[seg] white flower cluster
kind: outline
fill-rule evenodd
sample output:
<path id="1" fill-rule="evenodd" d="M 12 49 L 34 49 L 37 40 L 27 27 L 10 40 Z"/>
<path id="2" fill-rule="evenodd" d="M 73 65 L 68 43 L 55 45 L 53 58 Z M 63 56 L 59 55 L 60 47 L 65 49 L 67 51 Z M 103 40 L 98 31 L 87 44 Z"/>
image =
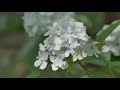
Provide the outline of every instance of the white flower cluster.
<path id="1" fill-rule="evenodd" d="M 120 24 L 106 39 L 103 46 L 102 47 L 102 52 L 109 52 L 110 51 L 116 56 L 120 55 Z M 108 26 L 104 26 L 104 28 L 106 28 L 110 25 L 106 25 Z M 104 29 L 103 28 L 103 30 L 104 30 Z"/>
<path id="2" fill-rule="evenodd" d="M 51 25 L 55 22 L 59 23 L 65 20 L 67 20 L 72 16 L 74 15 L 74 12 L 24 12 L 24 16 L 22 17 L 24 21 L 24 27 L 26 31 L 29 35 L 29 36 L 33 37 L 34 36 L 38 33 L 39 30 L 41 32 L 39 33 L 43 33 L 42 34 L 46 32 L 46 25 Z"/>
<path id="3" fill-rule="evenodd" d="M 92 56 L 93 54 L 97 57 L 100 52 L 96 47 L 94 42 L 92 40 L 86 33 L 86 28 L 83 24 L 82 22 L 74 22 L 76 21 L 72 18 L 60 24 L 56 23 L 54 23 L 53 27 L 49 27 L 50 30 L 44 34 L 44 36 L 48 36 L 44 42 L 44 44 L 41 44 L 40 42 L 40 49 L 38 55 L 36 59 L 37 59 L 34 64 L 35 67 L 40 67 L 41 70 L 45 69 L 48 63 L 48 61 L 49 59 L 52 63 L 51 68 L 52 66 L 52 70 L 56 71 L 57 70 L 60 68 L 61 69 L 66 69 L 68 66 L 67 58 L 71 55 L 73 56 L 73 62 L 78 61 L 76 60 L 81 60 L 88 56 Z"/>

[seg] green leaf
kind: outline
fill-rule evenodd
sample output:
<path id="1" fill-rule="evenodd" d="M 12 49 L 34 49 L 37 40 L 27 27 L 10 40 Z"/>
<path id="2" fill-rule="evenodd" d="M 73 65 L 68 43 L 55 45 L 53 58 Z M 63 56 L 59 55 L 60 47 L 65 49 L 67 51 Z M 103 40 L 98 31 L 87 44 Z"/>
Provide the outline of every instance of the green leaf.
<path id="1" fill-rule="evenodd" d="M 114 21 L 113 23 L 110 23 L 112 24 L 108 26 L 105 30 L 101 31 L 102 32 L 98 34 L 96 38 L 96 41 L 99 42 L 98 47 L 100 48 L 104 41 L 113 31 L 113 29 L 114 31 L 116 27 L 117 28 L 120 24 L 120 20 L 116 20 L 118 21 Z"/>
<path id="2" fill-rule="evenodd" d="M 120 61 L 112 61 L 114 62 L 110 62 L 110 64 L 109 64 L 112 71 L 116 76 L 118 78 L 120 78 Z"/>
<path id="3" fill-rule="evenodd" d="M 0 59 L 0 77 L 4 78 L 8 78 L 12 77 L 11 66 L 11 57 L 10 59 L 11 55 L 10 51 L 5 50 L 1 56 Z"/>
<path id="4" fill-rule="evenodd" d="M 28 78 L 35 78 L 39 76 L 40 75 L 40 71 L 36 69 L 37 70 L 34 70 L 31 74 L 26 77 Z"/>
<path id="5" fill-rule="evenodd" d="M 38 68 L 35 67 L 28 73 L 27 78 L 31 78 L 44 77 L 50 77 L 51 76 L 51 71 L 53 75 L 52 76 L 56 77 L 55 76 L 54 74 L 57 72 L 53 72 L 50 70 L 51 68 L 50 69 L 51 65 L 49 63 L 46 68 L 43 70 L 42 70 L 37 67 Z"/>
<path id="6" fill-rule="evenodd" d="M 68 67 L 65 73 L 66 76 L 69 75 L 74 66 L 74 64 L 73 63 L 69 64 L 69 67 Z"/>
<path id="7" fill-rule="evenodd" d="M 113 76 L 109 73 L 103 69 L 102 71 L 102 69 L 100 70 L 91 71 L 89 72 L 92 76 L 92 78 L 112 78 Z"/>
<path id="8" fill-rule="evenodd" d="M 111 57 L 111 61 L 120 61 L 120 56 L 116 56 L 112 54 Z"/>
<path id="9" fill-rule="evenodd" d="M 120 66 L 120 61 L 113 61 L 109 63 L 110 67 L 110 68 L 118 66 Z"/>
<path id="10" fill-rule="evenodd" d="M 30 72 L 34 70 L 34 61 L 35 61 L 38 54 L 39 48 L 39 43 L 43 41 L 45 38 L 46 37 L 41 37 L 40 35 L 33 38 L 30 38 L 24 45 L 16 55 L 16 58 L 15 56 L 12 68 L 15 69 L 17 65 L 18 64 L 22 62 L 24 62 L 26 64 L 27 68 L 26 70 L 23 74 L 27 73 L 25 72 Z"/>
<path id="11" fill-rule="evenodd" d="M 102 53 L 98 56 L 103 60 L 111 61 L 111 52 L 103 52 L 105 53 Z"/>
<path id="12" fill-rule="evenodd" d="M 12 16 L 8 15 L 8 17 L 7 28 L 6 29 L 11 32 L 11 31 L 16 32 L 24 32 L 23 23 L 22 18 L 21 20 L 21 16 L 16 16 L 18 15 Z"/>
<path id="13" fill-rule="evenodd" d="M 101 57 L 97 58 L 93 57 L 90 57 L 86 58 L 86 59 L 82 61 L 82 63 L 86 68 L 87 66 L 87 73 L 86 74 L 91 78 L 116 78 L 117 76 L 115 72 L 114 72 L 112 68 L 113 68 L 113 65 L 116 65 L 114 66 L 119 65 L 120 67 L 120 61 L 119 63 L 117 62 L 116 62 L 112 63 L 114 62 L 110 63 L 112 62 L 106 60 L 102 57 L 101 59 Z M 88 65 L 92 64 L 91 65 L 91 66 Z"/>
<path id="14" fill-rule="evenodd" d="M 101 66 L 105 66 L 106 65 L 104 61 L 99 58 L 96 58 L 92 56 L 90 57 L 88 57 L 81 61 L 82 64 L 84 65 L 89 64 L 93 64 Z"/>
<path id="15" fill-rule="evenodd" d="M 71 55 L 68 59 L 68 65 L 69 65 L 66 71 L 65 72 L 65 76 L 68 76 L 73 68 L 74 66 L 74 62 L 72 61 L 72 57 Z"/>
<path id="16" fill-rule="evenodd" d="M 80 78 L 91 78 L 87 75 L 85 75 Z"/>
<path id="17" fill-rule="evenodd" d="M 7 15 L 3 14 L 5 15 L 0 14 L 0 33 L 2 31 L 6 31 L 6 30 L 8 19 Z"/>

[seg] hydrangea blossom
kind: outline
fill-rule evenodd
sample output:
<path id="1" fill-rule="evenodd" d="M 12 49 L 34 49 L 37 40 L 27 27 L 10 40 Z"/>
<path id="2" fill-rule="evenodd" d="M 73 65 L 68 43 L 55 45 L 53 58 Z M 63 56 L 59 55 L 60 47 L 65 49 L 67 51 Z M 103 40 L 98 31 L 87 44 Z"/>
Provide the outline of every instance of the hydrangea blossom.
<path id="1" fill-rule="evenodd" d="M 106 39 L 102 47 L 102 51 L 105 52 L 109 52 L 110 51 L 116 56 L 120 55 L 120 24 Z M 110 25 L 107 25 L 103 27 L 103 31 L 105 27 L 106 28 Z"/>
<path id="2" fill-rule="evenodd" d="M 44 43 L 43 46 L 40 42 L 40 49 L 38 54 L 37 59 L 34 64 L 35 67 L 40 67 L 40 69 L 45 69 L 46 65 L 47 67 L 47 62 L 49 59 L 52 63 L 51 68 L 52 66 L 52 70 L 56 71 L 57 70 L 60 68 L 61 69 L 66 69 L 68 66 L 67 58 L 71 55 L 73 56 L 73 62 L 78 61 L 76 60 L 81 60 L 87 57 L 88 56 L 92 56 L 94 54 L 97 58 L 98 56 L 96 55 L 100 53 L 97 48 L 96 48 L 94 43 L 92 39 L 88 36 L 86 32 L 86 28 L 83 24 L 82 22 L 77 22 L 72 18 L 60 24 L 58 23 L 54 23 L 53 27 L 49 27 L 50 30 L 44 34 L 44 36 L 48 36 L 43 43 Z"/>
<path id="3" fill-rule="evenodd" d="M 24 27 L 26 31 L 29 35 L 30 36 L 32 36 L 30 37 L 37 35 L 35 34 L 39 32 L 37 31 L 40 31 L 40 33 L 45 33 L 46 31 L 46 25 L 51 25 L 55 22 L 60 23 L 63 21 L 67 20 L 72 16 L 74 15 L 74 12 L 25 12 L 23 17 L 24 23 Z"/>

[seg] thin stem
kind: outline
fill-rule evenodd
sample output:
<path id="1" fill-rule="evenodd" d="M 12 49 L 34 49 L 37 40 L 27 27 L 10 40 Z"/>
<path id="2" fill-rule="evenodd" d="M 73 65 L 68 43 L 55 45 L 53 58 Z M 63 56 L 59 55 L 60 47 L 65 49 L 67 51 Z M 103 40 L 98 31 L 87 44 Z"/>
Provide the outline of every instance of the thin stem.
<path id="1" fill-rule="evenodd" d="M 110 72 L 114 79 L 115 77 L 116 79 L 116 76 L 110 68 L 108 67 L 109 72 Z"/>
<path id="2" fill-rule="evenodd" d="M 110 74 L 111 72 L 112 77 L 115 78 L 116 78 L 116 76 L 113 72 L 109 67 L 109 65 L 105 60 L 104 63 L 105 63 L 107 67 L 107 72 L 108 70 Z"/>
<path id="3" fill-rule="evenodd" d="M 78 61 L 77 61 L 82 68 L 86 71 L 89 71 Z"/>
<path id="4" fill-rule="evenodd" d="M 41 73 L 37 70 L 33 71 L 25 78 L 34 78 L 38 77 Z"/>
<path id="5" fill-rule="evenodd" d="M 78 61 L 77 61 L 80 66 L 85 70 L 88 76 L 93 77 L 89 72 L 89 70 L 83 65 Z"/>

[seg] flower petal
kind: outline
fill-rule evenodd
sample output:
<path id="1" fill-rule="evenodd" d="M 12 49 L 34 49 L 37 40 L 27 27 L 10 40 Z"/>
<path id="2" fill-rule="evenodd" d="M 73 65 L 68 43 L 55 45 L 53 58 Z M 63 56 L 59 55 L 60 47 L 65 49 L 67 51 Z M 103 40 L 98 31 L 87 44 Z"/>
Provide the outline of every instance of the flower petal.
<path id="1" fill-rule="evenodd" d="M 83 27 L 84 26 L 82 22 L 75 22 L 75 25 L 81 27 Z"/>
<path id="2" fill-rule="evenodd" d="M 88 38 L 84 36 L 79 36 L 80 39 L 86 41 L 88 41 Z"/>
<path id="3" fill-rule="evenodd" d="M 58 58 L 53 62 L 55 66 L 57 66 L 61 67 L 63 63 L 61 59 L 59 58 Z"/>
<path id="4" fill-rule="evenodd" d="M 65 61 L 62 66 L 61 69 L 65 69 L 68 68 L 68 63 Z"/>
<path id="5" fill-rule="evenodd" d="M 48 63 L 45 61 L 44 60 L 40 66 L 41 71 L 42 70 L 46 68 Z"/>
<path id="6" fill-rule="evenodd" d="M 84 58 L 79 54 L 78 53 L 77 57 L 80 61 L 81 60 Z"/>
<path id="7" fill-rule="evenodd" d="M 60 50 L 61 46 L 59 45 L 54 45 L 54 50 Z"/>
<path id="8" fill-rule="evenodd" d="M 45 49 L 44 45 L 40 43 L 39 45 L 40 49 L 40 50 L 45 51 Z"/>
<path id="9" fill-rule="evenodd" d="M 86 54 L 83 50 L 82 52 L 82 56 L 85 57 L 87 57 L 87 52 Z"/>
<path id="10" fill-rule="evenodd" d="M 48 58 L 48 52 L 44 52 L 43 57 L 44 55 L 44 59 L 42 60 L 47 60 Z"/>
<path id="11" fill-rule="evenodd" d="M 73 55 L 73 62 L 77 61 L 77 56 L 75 55 L 77 54 Z"/>
<path id="12" fill-rule="evenodd" d="M 65 57 L 68 57 L 70 55 L 70 51 L 68 50 L 66 50 L 65 55 Z"/>
<path id="13" fill-rule="evenodd" d="M 54 62 L 54 56 L 50 56 L 50 61 L 53 62 Z"/>
<path id="14" fill-rule="evenodd" d="M 51 31 L 51 30 L 47 32 L 43 35 L 46 36 L 50 35 Z"/>
<path id="15" fill-rule="evenodd" d="M 62 44 L 62 42 L 61 38 L 57 37 L 55 37 L 54 42 L 56 44 Z"/>
<path id="16" fill-rule="evenodd" d="M 53 71 L 54 71 L 58 70 L 58 66 L 57 68 L 53 63 L 51 66 Z"/>
<path id="17" fill-rule="evenodd" d="M 40 60 L 36 60 L 34 63 L 35 68 L 36 67 L 41 66 L 39 65 L 43 62 Z"/>
<path id="18" fill-rule="evenodd" d="M 88 49 L 87 52 L 88 56 L 93 56 L 93 52 L 95 52 L 91 49 Z"/>

